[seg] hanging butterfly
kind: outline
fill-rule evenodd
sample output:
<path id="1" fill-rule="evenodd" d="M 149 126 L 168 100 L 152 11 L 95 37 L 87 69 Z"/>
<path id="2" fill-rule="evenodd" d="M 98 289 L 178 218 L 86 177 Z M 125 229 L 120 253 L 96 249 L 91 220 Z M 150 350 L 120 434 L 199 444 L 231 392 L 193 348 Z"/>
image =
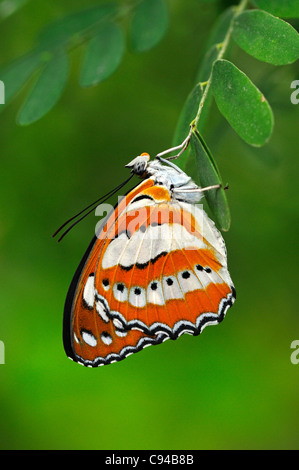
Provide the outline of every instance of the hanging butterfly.
<path id="1" fill-rule="evenodd" d="M 89 246 L 74 276 L 67 295 L 64 312 L 63 337 L 65 351 L 69 358 L 85 366 L 94 367 L 113 363 L 141 350 L 147 346 L 159 344 L 168 339 L 176 339 L 184 333 L 198 336 L 207 325 L 217 324 L 223 320 L 227 310 L 235 300 L 235 290 L 227 268 L 226 248 L 221 234 L 198 203 L 203 195 L 203 191 L 220 187 L 199 188 L 186 173 L 170 161 L 159 157 L 151 161 L 149 154 L 143 153 L 127 165 L 131 170 L 131 176 L 140 176 L 144 180 L 123 198 L 104 222 Z M 122 184 L 108 195 L 120 189 Z"/>

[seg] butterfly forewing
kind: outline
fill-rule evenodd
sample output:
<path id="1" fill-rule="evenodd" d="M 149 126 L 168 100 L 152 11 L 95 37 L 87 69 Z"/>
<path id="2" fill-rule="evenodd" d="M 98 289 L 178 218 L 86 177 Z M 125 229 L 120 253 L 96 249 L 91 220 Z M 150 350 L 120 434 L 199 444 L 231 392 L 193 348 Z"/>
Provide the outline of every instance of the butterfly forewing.
<path id="1" fill-rule="evenodd" d="M 226 251 L 222 236 L 201 208 L 194 205 L 172 199 L 169 190 L 162 185 L 155 185 L 153 179 L 149 178 L 128 194 L 115 209 L 84 257 L 71 285 L 65 309 L 65 348 L 71 358 L 88 366 L 96 366 L 118 361 L 149 345 L 158 344 L 169 338 L 176 339 L 183 333 L 199 334 L 206 325 L 219 323 L 235 299 L 235 291 L 226 264 Z"/>

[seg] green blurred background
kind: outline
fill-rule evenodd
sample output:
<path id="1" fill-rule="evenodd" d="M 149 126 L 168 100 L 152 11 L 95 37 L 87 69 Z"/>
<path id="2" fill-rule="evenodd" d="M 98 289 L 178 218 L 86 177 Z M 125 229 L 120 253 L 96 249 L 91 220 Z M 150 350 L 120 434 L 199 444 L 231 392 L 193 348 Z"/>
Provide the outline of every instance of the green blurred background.
<path id="1" fill-rule="evenodd" d="M 25 96 L 24 89 L 0 115 L 1 255 L 1 289 L 0 338 L 5 344 L 5 364 L 0 365 L 0 448 L 5 449 L 262 449 L 298 449 L 299 366 L 291 363 L 291 341 L 299 340 L 297 231 L 298 211 L 298 141 L 299 107 L 290 103 L 290 83 L 299 77 L 298 64 L 280 67 L 262 64 L 233 47 L 227 57 L 247 73 L 269 100 L 275 115 L 275 128 L 271 141 L 261 149 L 250 147 L 239 138 L 213 105 L 204 135 L 219 165 L 224 181 L 229 183 L 228 197 L 232 215 L 231 230 L 225 234 L 230 271 L 237 290 L 237 301 L 221 325 L 206 329 L 200 337 L 185 335 L 175 342 L 168 341 L 157 347 L 149 348 L 118 363 L 96 369 L 83 368 L 66 358 L 62 344 L 62 319 L 65 296 L 74 272 L 93 234 L 97 220 L 93 214 L 78 226 L 59 244 L 50 236 L 61 223 L 127 177 L 126 163 L 143 151 L 155 154 L 170 146 L 177 121 L 185 99 L 192 87 L 208 34 L 218 15 L 230 2 L 173 1 L 169 1 L 171 22 L 168 34 L 159 45 L 147 53 L 137 54 L 127 51 L 120 67 L 112 77 L 94 88 L 82 89 L 78 84 L 78 74 L 83 48 L 72 51 L 70 80 L 60 102 L 41 120 L 27 127 L 16 126 L 16 114 Z M 92 1 L 68 0 L 39 2 L 32 0 L 1 23 L 1 65 L 28 51 L 40 30 L 51 20 L 96 3 Z"/>

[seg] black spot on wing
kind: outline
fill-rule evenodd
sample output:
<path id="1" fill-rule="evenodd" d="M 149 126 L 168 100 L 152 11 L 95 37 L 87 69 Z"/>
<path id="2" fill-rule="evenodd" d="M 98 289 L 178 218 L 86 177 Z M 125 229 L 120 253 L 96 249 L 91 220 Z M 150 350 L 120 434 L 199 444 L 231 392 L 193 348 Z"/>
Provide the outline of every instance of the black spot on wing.
<path id="1" fill-rule="evenodd" d="M 153 201 L 155 200 L 150 196 L 148 195 L 141 195 L 139 196 L 138 196 L 134 199 L 131 201 L 131 204 L 144 199 L 147 200 L 145 199 Z"/>
<path id="2" fill-rule="evenodd" d="M 156 257 L 151 259 L 148 261 L 144 263 L 139 263 L 133 264 L 129 266 L 124 266 L 120 265 L 121 269 L 126 270 L 124 271 L 129 271 L 134 267 L 138 268 L 139 269 L 144 269 L 150 264 L 154 264 L 160 257 L 165 256 L 169 253 L 166 251 L 159 253 Z"/>

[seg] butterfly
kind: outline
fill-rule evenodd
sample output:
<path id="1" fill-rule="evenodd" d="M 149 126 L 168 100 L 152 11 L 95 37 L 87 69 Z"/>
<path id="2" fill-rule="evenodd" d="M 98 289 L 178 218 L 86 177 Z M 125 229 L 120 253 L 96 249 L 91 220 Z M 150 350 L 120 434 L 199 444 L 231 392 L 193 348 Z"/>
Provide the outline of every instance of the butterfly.
<path id="1" fill-rule="evenodd" d="M 157 345 L 168 339 L 175 340 L 184 333 L 199 335 L 206 326 L 220 323 L 236 298 L 236 293 L 227 266 L 227 256 L 224 240 L 213 222 L 198 203 L 203 196 L 203 192 L 217 187 L 199 188 L 188 175 L 173 163 L 160 157 L 150 160 L 149 154 L 143 153 L 126 165 L 133 175 L 139 176 L 143 180 L 124 196 L 99 228 L 82 259 L 70 285 L 64 308 L 63 341 L 66 354 L 71 359 L 85 366 L 94 367 L 110 364 L 121 360 L 151 345 Z"/>

